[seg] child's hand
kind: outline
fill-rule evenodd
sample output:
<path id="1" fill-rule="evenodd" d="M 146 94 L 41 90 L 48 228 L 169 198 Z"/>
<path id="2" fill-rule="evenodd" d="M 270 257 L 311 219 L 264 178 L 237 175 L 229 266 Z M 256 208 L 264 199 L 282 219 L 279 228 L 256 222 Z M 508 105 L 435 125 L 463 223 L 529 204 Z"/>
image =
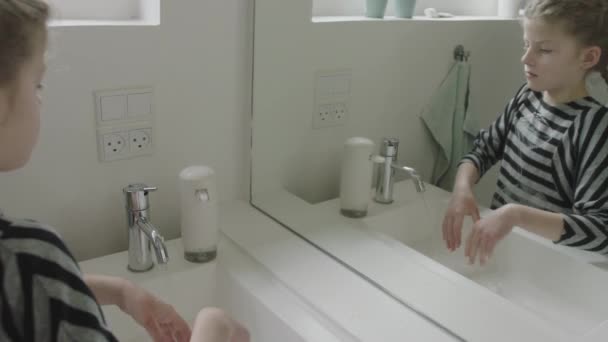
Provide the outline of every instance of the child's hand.
<path id="1" fill-rule="evenodd" d="M 460 188 L 455 188 L 449 203 L 449 205 L 444 218 L 442 228 L 444 241 L 446 241 L 447 248 L 451 251 L 453 251 L 460 247 L 463 221 L 465 216 L 471 216 L 474 222 L 479 221 L 480 217 L 479 210 L 471 188 L 469 187 L 462 187 Z"/>
<path id="2" fill-rule="evenodd" d="M 124 302 L 121 308 L 124 312 L 128 314 L 139 324 L 146 329 L 155 342 L 189 342 L 191 335 L 191 331 L 189 326 L 185 320 L 179 315 L 171 305 L 165 303 L 136 284 L 130 283 L 125 286 L 124 293 Z"/>
<path id="3" fill-rule="evenodd" d="M 486 263 L 491 256 L 497 243 L 513 230 L 512 218 L 509 214 L 507 206 L 503 206 L 475 223 L 467 240 L 465 248 L 465 257 L 469 257 L 469 263 L 474 265 L 479 254 L 479 261 L 482 266 Z"/>

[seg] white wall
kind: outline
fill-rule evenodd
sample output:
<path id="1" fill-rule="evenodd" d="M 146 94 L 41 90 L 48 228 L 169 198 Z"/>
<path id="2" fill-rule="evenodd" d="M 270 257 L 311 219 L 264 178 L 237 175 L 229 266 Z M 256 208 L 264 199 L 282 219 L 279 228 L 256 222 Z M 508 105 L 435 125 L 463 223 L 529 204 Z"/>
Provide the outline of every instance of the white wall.
<path id="1" fill-rule="evenodd" d="M 188 1 L 162 1 L 160 27 L 69 27 L 53 28 L 40 141 L 29 165 L 17 172 L 0 176 L 0 206 L 7 215 L 29 217 L 51 224 L 60 232 L 80 260 L 127 249 L 124 201 L 121 189 L 131 182 L 145 182 L 159 187 L 159 191 L 151 195 L 152 219 L 167 239 L 179 237 L 177 175 L 183 167 L 193 164 L 207 164 L 217 170 L 220 200 L 248 199 L 248 171 L 251 63 L 252 7 L 250 1 L 242 0 Z M 156 93 L 156 153 L 151 157 L 102 164 L 97 161 L 92 90 L 140 85 L 154 85 Z"/>
<path id="2" fill-rule="evenodd" d="M 487 126 L 502 110 L 524 80 L 520 61 L 522 31 L 516 21 L 370 21 L 319 23 L 311 23 L 311 1 L 257 0 L 254 61 L 253 195 L 272 192 L 284 188 L 313 203 L 334 197 L 338 195 L 340 154 L 344 141 L 349 137 L 359 135 L 371 138 L 378 144 L 385 135 L 401 138 L 400 160 L 417 169 L 426 179 L 430 176 L 434 159 L 434 150 L 428 135 L 418 116 L 445 75 L 452 61 L 453 48 L 462 43 L 472 54 L 471 107 L 469 112 L 479 115 L 482 126 Z M 342 69 L 352 69 L 352 93 L 349 123 L 343 127 L 313 130 L 311 125 L 314 99 L 314 74 L 319 70 Z M 494 188 L 495 176 L 488 175 L 479 188 L 478 196 L 483 204 L 487 204 Z"/>

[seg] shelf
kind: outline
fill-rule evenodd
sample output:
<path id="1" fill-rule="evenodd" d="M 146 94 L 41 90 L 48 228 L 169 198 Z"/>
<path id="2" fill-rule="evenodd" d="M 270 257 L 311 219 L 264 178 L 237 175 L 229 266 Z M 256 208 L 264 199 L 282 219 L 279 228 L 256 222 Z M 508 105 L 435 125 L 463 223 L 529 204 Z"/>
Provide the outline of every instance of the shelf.
<path id="1" fill-rule="evenodd" d="M 117 26 L 158 26 L 160 21 L 137 19 L 132 20 L 49 20 L 49 27 L 81 27 L 85 26 L 92 27 Z"/>
<path id="2" fill-rule="evenodd" d="M 391 22 L 408 21 L 406 22 L 415 21 L 491 21 L 518 21 L 518 18 L 505 18 L 494 16 L 456 16 L 449 18 L 430 18 L 423 16 L 416 16 L 410 19 L 403 18 L 399 18 L 392 16 L 387 16 L 382 19 L 376 18 L 371 18 L 363 16 L 316 16 L 311 18 L 313 23 L 326 23 L 349 22 Z"/>

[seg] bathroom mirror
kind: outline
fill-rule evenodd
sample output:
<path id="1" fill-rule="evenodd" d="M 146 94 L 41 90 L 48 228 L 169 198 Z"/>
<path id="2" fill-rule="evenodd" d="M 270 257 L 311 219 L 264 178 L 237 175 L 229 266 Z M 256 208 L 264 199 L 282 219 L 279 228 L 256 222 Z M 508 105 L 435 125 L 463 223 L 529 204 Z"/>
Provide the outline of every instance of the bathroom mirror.
<path id="1" fill-rule="evenodd" d="M 454 63 L 454 48 L 461 44 L 470 55 L 467 62 L 470 67 L 468 115 L 475 119 L 479 128 L 485 128 L 498 116 L 525 80 L 521 62 L 523 33 L 519 21 L 489 17 L 458 17 L 450 19 L 369 19 L 362 17 L 312 16 L 313 1 L 255 0 L 255 27 L 252 141 L 252 204 L 398 301 L 437 322 L 459 336 L 479 336 L 479 330 L 458 321 L 459 316 L 445 312 L 450 305 L 476 306 L 485 303 L 476 314 L 473 309 L 460 314 L 474 322 L 476 318 L 492 320 L 509 315 L 511 321 L 493 331 L 519 331 L 532 337 L 543 323 L 553 328 L 571 324 L 572 336 L 579 336 L 608 318 L 606 308 L 597 308 L 591 295 L 572 302 L 560 301 L 560 296 L 571 299 L 572 286 L 585 287 L 580 283 L 565 280 L 556 275 L 571 272 L 570 277 L 591 277 L 607 285 L 605 272 L 592 265 L 583 264 L 572 254 L 555 249 L 552 244 L 529 234 L 513 236 L 499 246 L 489 264 L 484 267 L 467 265 L 462 248 L 453 253 L 447 252 L 441 237 L 441 223 L 450 193 L 429 183 L 439 154 L 437 146 L 421 118 Z M 416 170 L 427 184 L 426 192 L 418 193 L 406 174 L 398 176 L 394 188 L 394 203 L 385 205 L 374 202 L 371 188 L 367 217 L 354 219 L 341 215 L 339 197 L 341 164 L 345 141 L 352 137 L 366 137 L 374 142 L 374 153 L 378 154 L 384 137 L 399 138 L 398 162 Z M 487 173 L 475 189 L 479 204 L 488 208 L 495 186 L 497 171 L 497 166 Z M 481 315 L 493 306 L 499 313 L 490 318 Z M 581 292 L 594 293 L 600 289 L 581 288 Z M 437 301 L 438 292 L 449 299 Z M 577 317 L 576 323 L 568 322 L 567 317 Z M 539 261 L 538 266 L 530 265 L 530 260 Z"/>

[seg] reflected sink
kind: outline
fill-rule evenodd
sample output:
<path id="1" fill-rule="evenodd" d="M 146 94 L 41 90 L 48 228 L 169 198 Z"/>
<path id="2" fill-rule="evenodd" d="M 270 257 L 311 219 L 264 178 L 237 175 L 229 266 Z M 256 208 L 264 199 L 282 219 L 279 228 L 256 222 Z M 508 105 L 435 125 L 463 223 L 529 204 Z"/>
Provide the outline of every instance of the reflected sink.
<path id="1" fill-rule="evenodd" d="M 387 243 L 398 248 L 410 248 L 425 256 L 418 259 L 424 266 L 455 281 L 470 281 L 506 299 L 510 302 L 567 331 L 574 336 L 583 336 L 608 319 L 608 298 L 605 294 L 608 287 L 608 272 L 575 258 L 564 251 L 564 247 L 553 244 L 518 228 L 497 245 L 494 255 L 486 266 L 470 265 L 464 255 L 464 246 L 454 252 L 448 251 L 442 238 L 441 223 L 449 198 L 449 194 L 437 188 L 430 186 L 422 199 L 405 181 L 395 185 L 396 203 L 390 206 L 373 205 L 370 209 L 370 215 L 362 221 L 368 230 L 381 235 Z M 467 237 L 471 226 L 471 220 L 466 220 L 462 240 Z M 488 209 L 481 214 L 487 214 Z"/>

